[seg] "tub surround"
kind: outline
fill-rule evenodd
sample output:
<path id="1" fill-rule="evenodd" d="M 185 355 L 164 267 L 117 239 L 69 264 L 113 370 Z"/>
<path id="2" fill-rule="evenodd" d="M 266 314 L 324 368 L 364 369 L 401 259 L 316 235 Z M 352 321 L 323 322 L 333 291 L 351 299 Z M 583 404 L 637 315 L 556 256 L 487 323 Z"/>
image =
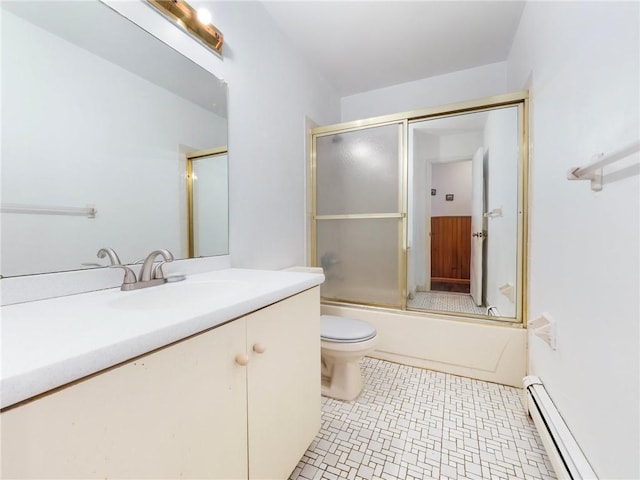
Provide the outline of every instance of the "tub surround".
<path id="1" fill-rule="evenodd" d="M 369 356 L 398 363 L 521 388 L 523 378 L 526 374 L 526 330 L 519 324 L 508 324 L 492 322 L 466 321 L 457 321 L 433 314 L 415 314 L 388 310 L 332 305 L 322 305 L 322 314 L 347 317 L 366 321 L 372 324 L 378 332 L 379 341 L 375 349 Z"/>
<path id="2" fill-rule="evenodd" d="M 189 275 L 185 281 L 132 292 L 122 292 L 117 288 L 6 306 L 2 307 L 2 348 L 1 407 L 4 408 L 108 368 L 208 329 L 221 325 L 229 321 L 321 284 L 325 278 L 322 274 L 233 269 L 225 269 L 204 273 Z M 211 288 L 211 295 L 202 294 L 197 301 L 192 301 L 196 290 L 206 292 L 208 283 Z"/>

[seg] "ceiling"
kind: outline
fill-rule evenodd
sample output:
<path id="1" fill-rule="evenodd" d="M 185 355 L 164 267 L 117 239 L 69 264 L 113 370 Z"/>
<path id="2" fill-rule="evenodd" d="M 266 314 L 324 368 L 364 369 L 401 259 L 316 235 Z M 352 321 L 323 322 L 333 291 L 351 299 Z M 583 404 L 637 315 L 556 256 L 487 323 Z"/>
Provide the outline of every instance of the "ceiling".
<path id="1" fill-rule="evenodd" d="M 283 1 L 263 0 L 264 6 L 285 34 L 307 59 L 334 87 L 340 95 L 344 96 L 415 80 L 506 60 L 515 33 L 524 7 L 524 0 L 488 1 L 479 0 L 471 1 L 327 1 L 311 0 Z"/>

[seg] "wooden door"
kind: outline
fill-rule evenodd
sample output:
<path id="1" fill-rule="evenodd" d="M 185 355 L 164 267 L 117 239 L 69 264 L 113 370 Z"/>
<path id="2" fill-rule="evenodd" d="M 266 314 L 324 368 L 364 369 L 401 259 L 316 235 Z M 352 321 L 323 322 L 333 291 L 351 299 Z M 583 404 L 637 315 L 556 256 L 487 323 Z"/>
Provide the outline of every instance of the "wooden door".
<path id="1" fill-rule="evenodd" d="M 468 285 L 470 280 L 470 265 L 471 251 L 469 238 L 471 238 L 471 216 L 444 216 L 431 218 L 431 279 L 433 283 L 448 283 Z"/>

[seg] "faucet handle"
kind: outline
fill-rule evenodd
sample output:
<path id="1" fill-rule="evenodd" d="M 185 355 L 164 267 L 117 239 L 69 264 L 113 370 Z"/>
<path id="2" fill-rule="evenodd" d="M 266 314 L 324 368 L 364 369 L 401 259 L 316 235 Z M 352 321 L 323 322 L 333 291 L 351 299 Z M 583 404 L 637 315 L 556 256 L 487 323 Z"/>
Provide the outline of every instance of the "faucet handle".
<path id="1" fill-rule="evenodd" d="M 169 250 L 163 249 L 162 250 L 158 250 L 159 254 L 163 257 L 164 260 L 159 262 L 159 263 L 153 270 L 153 279 L 164 279 L 163 265 L 167 263 L 171 262 L 175 259 L 173 255 Z"/>
<path id="2" fill-rule="evenodd" d="M 163 268 L 162 268 L 165 263 L 167 263 L 166 261 L 162 261 L 154 268 L 153 273 L 153 278 L 156 279 L 164 279 L 164 273 Z"/>
<path id="3" fill-rule="evenodd" d="M 108 268 L 122 268 L 124 271 L 124 278 L 122 286 L 121 285 L 121 290 L 126 290 L 131 289 L 124 286 L 127 285 L 135 284 L 137 281 L 136 275 L 132 269 L 126 266 L 118 264 L 119 265 L 112 265 Z"/>

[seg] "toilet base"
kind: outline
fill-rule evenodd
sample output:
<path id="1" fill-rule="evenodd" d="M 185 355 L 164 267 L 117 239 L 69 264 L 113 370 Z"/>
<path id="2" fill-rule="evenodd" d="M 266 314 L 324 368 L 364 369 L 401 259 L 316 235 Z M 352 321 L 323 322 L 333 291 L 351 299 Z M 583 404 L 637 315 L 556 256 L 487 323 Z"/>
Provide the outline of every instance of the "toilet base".
<path id="1" fill-rule="evenodd" d="M 321 375 L 322 379 L 321 390 L 322 395 L 332 398 L 345 401 L 353 401 L 360 395 L 364 387 L 364 383 L 360 368 L 360 359 L 364 356 L 373 351 L 377 343 L 377 335 L 366 340 L 358 342 L 334 342 L 321 340 Z"/>
<path id="2" fill-rule="evenodd" d="M 363 389 L 364 385 L 358 360 L 347 361 L 335 360 L 329 366 L 323 358 L 323 370 L 321 390 L 322 395 L 332 398 L 345 401 L 353 401 L 360 395 Z"/>

